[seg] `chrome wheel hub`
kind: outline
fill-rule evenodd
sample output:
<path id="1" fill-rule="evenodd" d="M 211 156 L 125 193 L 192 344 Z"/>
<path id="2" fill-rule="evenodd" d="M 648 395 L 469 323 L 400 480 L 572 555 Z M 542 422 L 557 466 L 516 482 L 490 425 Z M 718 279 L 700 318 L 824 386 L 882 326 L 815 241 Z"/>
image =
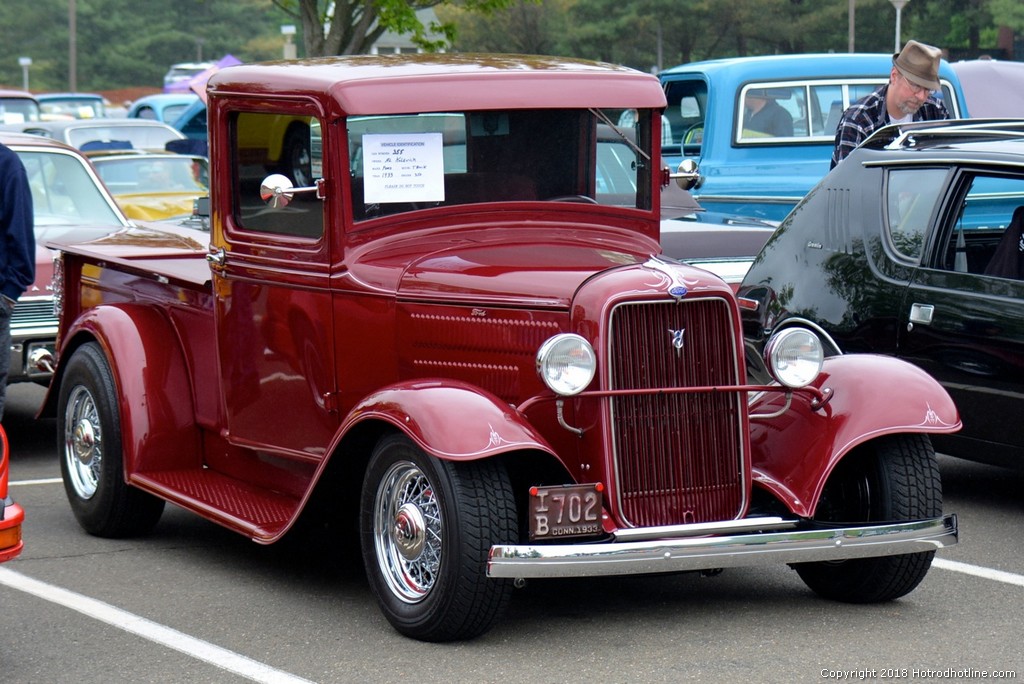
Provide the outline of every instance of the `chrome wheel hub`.
<path id="1" fill-rule="evenodd" d="M 96 493 L 99 482 L 103 457 L 103 447 L 102 430 L 97 405 L 91 393 L 84 386 L 78 385 L 70 393 L 64 416 L 63 454 L 68 482 L 78 497 L 89 500 Z"/>
<path id="2" fill-rule="evenodd" d="M 437 581 L 441 563 L 443 522 L 439 503 L 432 484 L 418 467 L 410 462 L 403 461 L 392 464 L 378 484 L 373 512 L 375 555 L 380 573 L 395 596 L 407 603 L 417 603 L 425 598 Z"/>

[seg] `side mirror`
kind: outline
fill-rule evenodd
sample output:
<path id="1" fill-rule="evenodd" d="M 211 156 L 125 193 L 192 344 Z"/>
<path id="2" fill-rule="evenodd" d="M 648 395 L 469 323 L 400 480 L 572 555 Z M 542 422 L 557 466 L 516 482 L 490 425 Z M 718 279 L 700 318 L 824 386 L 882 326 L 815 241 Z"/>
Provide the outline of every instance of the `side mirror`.
<path id="1" fill-rule="evenodd" d="M 700 186 L 702 182 L 697 162 L 691 159 L 684 159 L 680 163 L 675 173 L 670 174 L 670 178 L 674 179 L 679 187 L 685 190 L 689 190 Z"/>
<path id="2" fill-rule="evenodd" d="M 296 188 L 288 177 L 282 174 L 271 174 L 262 181 L 260 189 L 261 199 L 271 208 L 275 209 L 285 207 L 290 204 L 296 193 L 303 192 L 315 192 L 318 199 L 324 199 L 324 179 L 318 179 L 313 186 Z"/>

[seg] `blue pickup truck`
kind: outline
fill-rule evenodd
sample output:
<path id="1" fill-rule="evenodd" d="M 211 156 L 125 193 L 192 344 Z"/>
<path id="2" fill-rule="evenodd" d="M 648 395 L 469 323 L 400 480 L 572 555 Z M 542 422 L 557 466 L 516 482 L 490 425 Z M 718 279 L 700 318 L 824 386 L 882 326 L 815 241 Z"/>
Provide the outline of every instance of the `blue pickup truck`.
<path id="1" fill-rule="evenodd" d="M 892 54 L 801 54 L 721 59 L 684 64 L 664 71 L 659 76 L 667 96 L 666 118 L 671 129 L 671 143 L 662 147 L 664 161 L 674 172 L 685 159 L 696 163 L 697 180 L 691 191 L 706 209 L 779 222 L 829 170 L 837 123 L 844 108 L 887 81 L 892 65 Z M 967 118 L 967 107 L 958 78 L 947 62 L 942 61 L 939 72 L 944 102 L 952 117 Z M 753 117 L 748 113 L 754 103 L 766 105 L 775 115 Z"/>

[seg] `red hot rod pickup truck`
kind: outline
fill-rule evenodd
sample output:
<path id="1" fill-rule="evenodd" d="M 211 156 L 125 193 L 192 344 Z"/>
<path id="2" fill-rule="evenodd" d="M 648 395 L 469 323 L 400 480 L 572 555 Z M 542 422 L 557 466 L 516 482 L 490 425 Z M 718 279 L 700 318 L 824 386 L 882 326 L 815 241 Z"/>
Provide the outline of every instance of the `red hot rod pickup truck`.
<path id="1" fill-rule="evenodd" d="M 208 83 L 211 169 L 210 234 L 196 232 L 194 249 L 132 230 L 82 244 L 60 244 L 54 286 L 61 315 L 56 371 L 44 409 L 57 416 L 63 476 L 72 509 L 85 531 L 106 536 L 137 534 L 154 527 L 167 500 L 266 545 L 282 539 L 302 516 L 342 521 L 330 545 L 351 541 L 387 620 L 404 635 L 432 641 L 472 638 L 498 622 L 515 586 L 525 579 L 676 572 L 787 562 L 821 596 L 869 603 L 899 598 L 923 580 L 936 550 L 957 542 L 956 517 L 942 514 L 941 482 L 929 433 L 957 431 L 959 415 L 944 389 L 916 367 L 891 358 L 851 355 L 826 358 L 814 329 L 783 329 L 756 359 L 745 353 L 738 302 L 731 288 L 712 274 L 659 255 L 660 190 L 671 181 L 658 156 L 664 93 L 655 77 L 617 66 L 562 59 L 497 55 L 417 55 L 338 58 L 239 66 L 219 72 Z M 311 185 L 299 186 L 251 140 L 281 116 L 309 119 Z M 629 154 L 609 160 L 596 142 L 615 130 Z M 769 384 L 747 383 L 752 363 L 771 372 Z M 635 127 L 612 126 L 625 109 L 637 110 Z M 629 176 L 608 193 L 610 172 Z"/>

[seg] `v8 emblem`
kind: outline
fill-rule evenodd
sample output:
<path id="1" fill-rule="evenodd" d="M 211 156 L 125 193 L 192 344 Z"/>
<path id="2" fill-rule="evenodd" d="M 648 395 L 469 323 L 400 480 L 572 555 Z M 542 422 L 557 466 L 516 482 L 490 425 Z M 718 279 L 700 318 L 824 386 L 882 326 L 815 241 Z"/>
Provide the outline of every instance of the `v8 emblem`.
<path id="1" fill-rule="evenodd" d="M 684 338 L 685 328 L 677 330 L 669 330 L 671 337 L 671 344 L 675 349 L 678 356 L 684 345 Z"/>

